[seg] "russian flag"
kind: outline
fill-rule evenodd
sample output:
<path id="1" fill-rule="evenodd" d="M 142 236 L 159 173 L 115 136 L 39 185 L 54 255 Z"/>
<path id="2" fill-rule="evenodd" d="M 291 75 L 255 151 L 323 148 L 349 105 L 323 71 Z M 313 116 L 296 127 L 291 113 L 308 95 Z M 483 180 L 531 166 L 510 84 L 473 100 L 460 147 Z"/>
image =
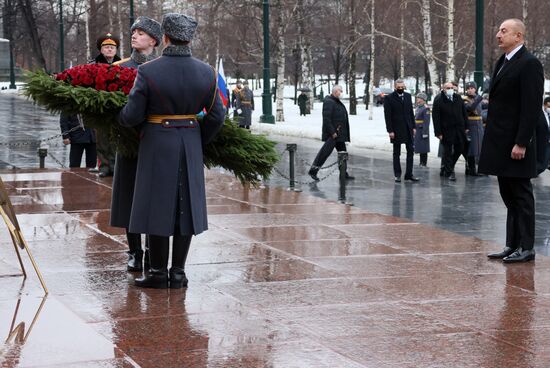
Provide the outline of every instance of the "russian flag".
<path id="1" fill-rule="evenodd" d="M 219 93 L 223 103 L 225 107 L 228 107 L 229 100 L 229 96 L 227 94 L 227 86 L 225 74 L 224 75 L 223 62 L 221 58 L 220 59 L 218 69 L 218 79 L 217 81 Z"/>

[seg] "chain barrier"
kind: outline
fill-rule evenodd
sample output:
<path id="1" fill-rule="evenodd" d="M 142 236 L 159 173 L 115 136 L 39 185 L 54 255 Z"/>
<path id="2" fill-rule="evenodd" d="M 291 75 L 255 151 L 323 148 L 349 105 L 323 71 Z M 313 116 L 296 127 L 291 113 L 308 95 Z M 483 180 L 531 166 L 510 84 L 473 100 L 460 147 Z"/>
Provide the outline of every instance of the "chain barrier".
<path id="1" fill-rule="evenodd" d="M 294 164 L 291 161 L 290 167 L 291 174 L 288 175 L 280 170 L 276 167 L 274 167 L 274 171 L 280 176 L 286 180 L 288 180 L 292 189 L 295 184 L 304 185 L 308 185 L 315 184 L 321 182 L 325 180 L 339 170 L 338 161 L 320 168 L 319 170 L 333 168 L 328 174 L 319 178 L 319 180 L 303 181 L 296 180 L 293 174 L 294 170 Z M 288 145 L 283 152 L 279 154 L 279 159 L 280 161 L 288 150 L 290 156 L 290 162 L 294 156 L 295 159 L 296 145 L 294 144 L 292 145 Z M 299 158 L 299 160 L 307 166 L 311 166 L 313 165 L 304 160 Z"/>
<path id="2" fill-rule="evenodd" d="M 74 127 L 69 130 L 63 132 L 44 139 L 28 141 L 14 142 L 0 142 L 0 146 L 4 147 L 13 148 L 40 145 L 45 142 L 47 142 L 64 136 L 72 132 L 82 128 L 80 125 Z"/>
<path id="3" fill-rule="evenodd" d="M 335 167 L 335 168 L 326 175 L 322 177 L 320 177 L 318 181 L 314 180 L 312 180 L 308 182 L 301 181 L 294 179 L 294 183 L 301 185 L 310 185 L 322 182 L 339 170 L 338 166 Z M 276 167 L 274 167 L 274 171 L 280 176 L 285 179 L 290 181 L 291 179 L 289 176 L 282 172 Z"/>
<path id="4" fill-rule="evenodd" d="M 59 165 L 60 165 L 60 167 L 64 168 L 68 168 L 67 166 L 58 159 L 50 152 L 48 152 L 48 156 L 53 160 Z"/>

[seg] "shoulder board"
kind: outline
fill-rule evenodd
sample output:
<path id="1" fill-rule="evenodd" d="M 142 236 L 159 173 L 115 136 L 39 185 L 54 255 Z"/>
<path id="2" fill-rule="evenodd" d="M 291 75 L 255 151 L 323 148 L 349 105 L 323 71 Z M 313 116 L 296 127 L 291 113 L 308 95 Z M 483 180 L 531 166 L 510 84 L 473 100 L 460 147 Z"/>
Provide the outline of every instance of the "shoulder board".
<path id="1" fill-rule="evenodd" d="M 119 65 L 131 59 L 130 57 L 126 58 L 125 58 L 111 64 L 114 65 Z"/>

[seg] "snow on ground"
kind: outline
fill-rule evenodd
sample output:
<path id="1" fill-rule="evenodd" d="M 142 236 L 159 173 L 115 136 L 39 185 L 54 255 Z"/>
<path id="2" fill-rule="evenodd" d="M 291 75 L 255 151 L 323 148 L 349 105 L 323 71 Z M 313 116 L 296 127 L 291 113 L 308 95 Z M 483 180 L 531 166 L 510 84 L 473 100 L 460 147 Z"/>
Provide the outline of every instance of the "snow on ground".
<path id="1" fill-rule="evenodd" d="M 285 122 L 277 122 L 274 124 L 260 124 L 259 119 L 262 112 L 262 99 L 258 95 L 262 92 L 256 91 L 255 103 L 256 109 L 253 114 L 253 119 L 252 130 L 258 133 L 294 137 L 300 138 L 321 139 L 322 117 L 322 102 L 316 102 L 310 115 L 304 116 L 299 116 L 299 107 L 290 99 L 285 98 L 284 105 Z M 357 108 L 357 115 L 350 115 L 351 148 L 365 148 L 388 151 L 392 151 L 392 147 L 385 126 L 383 106 L 374 107 L 373 116 L 373 120 L 369 120 L 369 111 L 365 109 L 365 104 L 359 104 Z M 430 126 L 430 139 L 432 155 L 437 156 L 437 152 L 439 141 L 433 134 L 433 126 Z M 349 112 L 349 101 L 344 101 L 344 102 Z M 273 104 L 273 112 L 275 116 L 275 104 Z"/>

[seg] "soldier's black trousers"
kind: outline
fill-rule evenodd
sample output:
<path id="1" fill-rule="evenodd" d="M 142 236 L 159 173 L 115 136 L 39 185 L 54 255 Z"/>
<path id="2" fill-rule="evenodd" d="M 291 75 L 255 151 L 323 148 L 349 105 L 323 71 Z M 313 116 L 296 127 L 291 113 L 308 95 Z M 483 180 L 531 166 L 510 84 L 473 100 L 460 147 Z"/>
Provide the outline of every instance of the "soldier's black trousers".
<path id="1" fill-rule="evenodd" d="M 70 162 L 69 167 L 74 168 L 81 167 L 82 156 L 85 151 L 86 167 L 88 168 L 92 168 L 96 166 L 97 162 L 97 158 L 96 143 L 71 143 L 70 152 L 69 156 Z"/>
<path id="2" fill-rule="evenodd" d="M 516 178 L 498 177 L 499 188 L 502 199 L 507 208 L 506 246 L 515 249 L 520 247 L 524 250 L 528 250 L 533 249 L 534 244 L 535 224 L 535 206 L 533 192 L 531 182 L 529 178 Z"/>
<path id="3" fill-rule="evenodd" d="M 394 177 L 401 177 L 402 172 L 400 160 L 401 148 L 401 143 L 393 143 L 393 159 Z M 413 143 L 412 142 L 408 143 L 405 143 L 407 153 L 406 160 L 406 167 L 405 178 L 408 178 L 412 176 L 413 164 L 414 154 L 414 150 Z"/>

